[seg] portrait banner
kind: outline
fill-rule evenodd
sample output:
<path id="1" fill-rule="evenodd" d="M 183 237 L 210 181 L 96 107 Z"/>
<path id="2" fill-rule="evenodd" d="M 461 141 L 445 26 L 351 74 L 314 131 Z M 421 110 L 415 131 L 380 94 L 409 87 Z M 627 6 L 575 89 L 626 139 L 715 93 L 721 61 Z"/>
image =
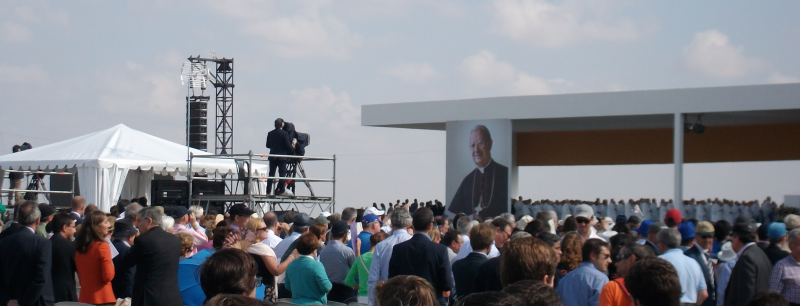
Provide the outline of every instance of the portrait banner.
<path id="1" fill-rule="evenodd" d="M 512 128 L 510 119 L 497 119 L 493 120 L 457 121 L 447 121 L 446 126 L 446 213 L 451 216 L 460 213 L 464 213 L 471 216 L 479 216 L 483 219 L 496 216 L 502 213 L 510 212 L 510 186 L 512 158 Z"/>

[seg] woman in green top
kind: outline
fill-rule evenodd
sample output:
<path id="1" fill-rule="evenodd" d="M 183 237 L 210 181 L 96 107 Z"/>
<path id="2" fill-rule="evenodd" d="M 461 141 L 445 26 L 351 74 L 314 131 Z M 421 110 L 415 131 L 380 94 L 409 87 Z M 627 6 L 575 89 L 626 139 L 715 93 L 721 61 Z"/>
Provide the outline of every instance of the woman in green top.
<path id="1" fill-rule="evenodd" d="M 300 256 L 289 264 L 285 272 L 285 287 L 292 292 L 292 303 L 303 305 L 327 305 L 327 294 L 332 288 L 332 284 L 328 278 L 323 264 L 314 259 L 319 243 L 319 238 L 314 234 L 309 232 L 300 236 L 297 240 L 296 249 Z"/>
<path id="2" fill-rule="evenodd" d="M 388 237 L 389 236 L 385 233 L 381 231 L 370 237 L 370 248 L 369 252 L 365 253 L 358 257 L 351 267 L 345 280 L 345 284 L 359 290 L 358 291 L 358 302 L 364 304 L 368 304 L 368 290 L 367 283 L 374 250 L 376 245 Z M 357 279 L 359 283 L 355 283 Z"/>

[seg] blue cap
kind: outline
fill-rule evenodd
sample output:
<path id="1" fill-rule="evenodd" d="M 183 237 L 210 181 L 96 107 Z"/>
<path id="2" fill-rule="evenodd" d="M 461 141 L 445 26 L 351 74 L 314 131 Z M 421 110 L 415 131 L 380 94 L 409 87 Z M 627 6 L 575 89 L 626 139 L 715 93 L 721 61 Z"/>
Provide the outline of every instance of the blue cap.
<path id="1" fill-rule="evenodd" d="M 685 223 L 681 223 L 678 227 L 678 231 L 680 232 L 682 241 L 683 240 L 691 239 L 695 238 L 695 234 L 696 230 L 694 224 L 691 222 L 683 222 Z"/>
<path id="2" fill-rule="evenodd" d="M 653 223 L 654 225 L 654 221 L 649 219 L 645 219 L 639 226 L 636 230 L 641 236 L 647 237 L 649 228 Z"/>
<path id="3" fill-rule="evenodd" d="M 784 223 L 778 222 L 772 222 L 769 226 L 768 233 L 768 237 L 771 239 L 775 239 L 783 237 L 787 232 L 788 232 Z"/>
<path id="4" fill-rule="evenodd" d="M 362 217 L 362 223 L 367 224 L 368 224 L 378 221 L 376 222 L 380 222 L 381 226 L 383 224 L 379 217 L 373 214 L 367 214 Z"/>

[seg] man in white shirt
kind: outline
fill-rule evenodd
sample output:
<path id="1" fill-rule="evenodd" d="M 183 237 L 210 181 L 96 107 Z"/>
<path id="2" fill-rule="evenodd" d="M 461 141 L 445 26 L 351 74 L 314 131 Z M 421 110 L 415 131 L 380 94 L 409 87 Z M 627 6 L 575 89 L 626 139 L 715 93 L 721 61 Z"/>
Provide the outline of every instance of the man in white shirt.
<path id="1" fill-rule="evenodd" d="M 263 217 L 265 224 L 267 228 L 267 238 L 262 241 L 265 245 L 266 244 L 274 250 L 277 246 L 283 239 L 282 239 L 275 233 L 278 228 L 278 217 L 274 212 L 270 211 L 270 212 L 265 213 Z"/>

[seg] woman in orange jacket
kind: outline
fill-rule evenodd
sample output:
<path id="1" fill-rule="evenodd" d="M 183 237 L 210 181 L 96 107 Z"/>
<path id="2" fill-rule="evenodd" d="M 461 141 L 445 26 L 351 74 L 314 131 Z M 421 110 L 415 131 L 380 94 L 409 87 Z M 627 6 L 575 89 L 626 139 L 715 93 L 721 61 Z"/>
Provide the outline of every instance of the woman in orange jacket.
<path id="1" fill-rule="evenodd" d="M 75 258 L 76 268 L 81 288 L 78 300 L 79 302 L 98 305 L 109 304 L 113 305 L 116 301 L 110 281 L 116 276 L 111 255 L 110 245 L 104 241 L 111 225 L 103 212 L 95 211 L 86 217 L 75 237 L 75 247 L 76 253 Z"/>

